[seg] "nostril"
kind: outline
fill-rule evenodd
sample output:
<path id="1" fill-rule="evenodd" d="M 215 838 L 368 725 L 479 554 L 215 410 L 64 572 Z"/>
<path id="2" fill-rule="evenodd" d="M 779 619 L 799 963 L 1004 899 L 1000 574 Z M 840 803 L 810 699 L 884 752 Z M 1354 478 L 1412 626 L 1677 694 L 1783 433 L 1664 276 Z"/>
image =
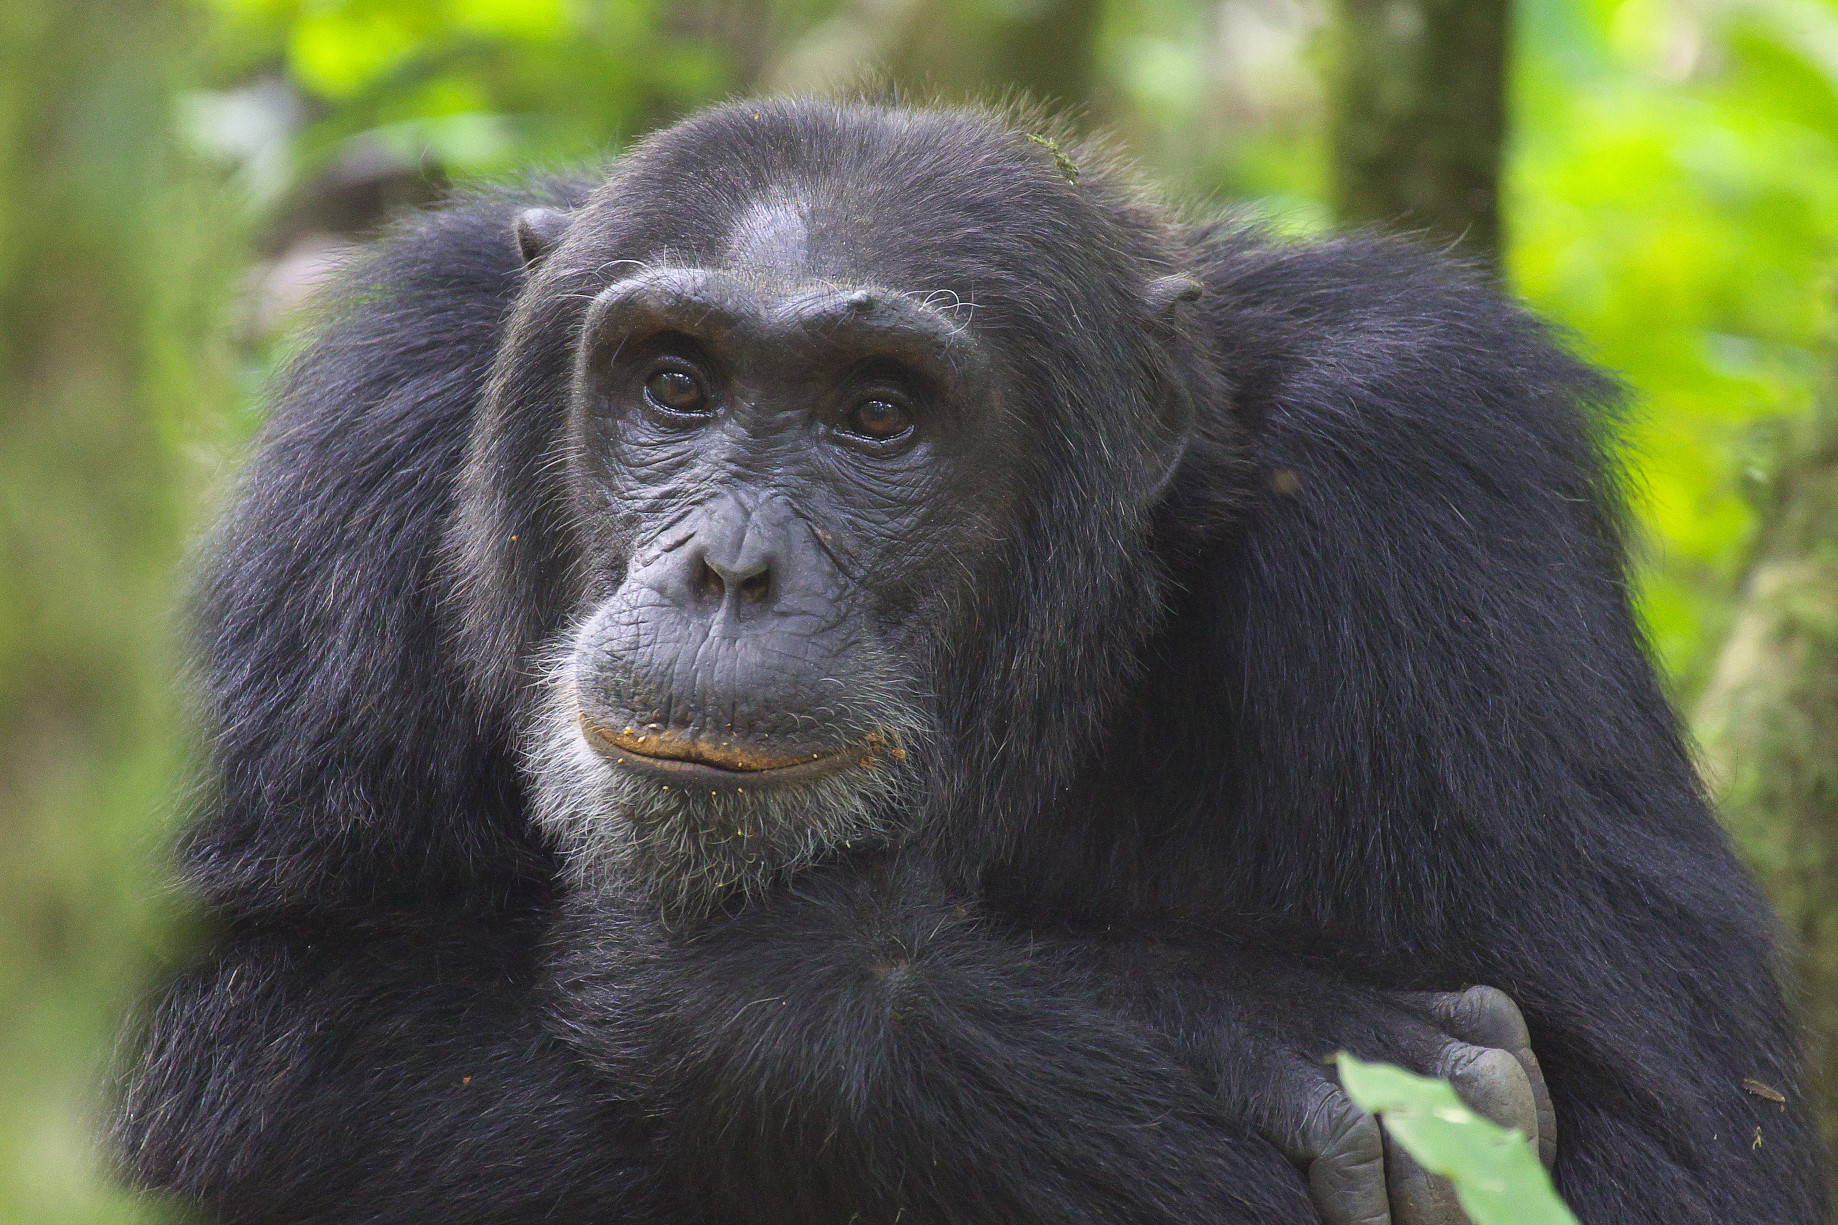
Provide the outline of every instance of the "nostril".
<path id="1" fill-rule="evenodd" d="M 770 595 L 770 570 L 763 569 L 743 580 L 740 586 L 740 595 L 745 602 L 755 604 L 763 603 Z"/>
<path id="2" fill-rule="evenodd" d="M 698 600 L 705 602 L 717 602 L 723 597 L 725 585 L 720 575 L 708 563 L 705 555 L 697 554 L 692 566 L 691 584 Z"/>

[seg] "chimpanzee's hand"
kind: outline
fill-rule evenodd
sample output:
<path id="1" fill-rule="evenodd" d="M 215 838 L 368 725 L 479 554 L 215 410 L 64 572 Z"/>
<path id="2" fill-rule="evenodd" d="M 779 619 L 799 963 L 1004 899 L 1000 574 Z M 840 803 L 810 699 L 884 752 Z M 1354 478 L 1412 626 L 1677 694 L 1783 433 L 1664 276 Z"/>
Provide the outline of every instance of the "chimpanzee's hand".
<path id="1" fill-rule="evenodd" d="M 1327 1225 L 1467 1225 L 1448 1180 L 1427 1173 L 1382 1131 L 1377 1121 L 1347 1098 L 1331 1068 L 1299 1057 L 1278 1062 L 1268 1092 L 1254 1095 L 1261 1101 L 1249 1104 L 1250 1121 L 1306 1170 L 1312 1198 Z M 1466 1105 L 1498 1124 L 1522 1131 L 1548 1170 L 1555 1155 L 1556 1125 L 1553 1106 L 1531 1047 L 1526 1024 L 1513 1001 L 1496 988 L 1477 986 L 1462 992 L 1406 994 L 1391 1043 L 1417 1071 L 1449 1079 Z"/>
<path id="2" fill-rule="evenodd" d="M 1468 1225 L 1447 1181 L 1428 1174 L 1385 1137 L 1377 1121 L 1347 1098 L 1328 1059 L 1337 1049 L 1449 1080 L 1470 1108 L 1504 1127 L 1520 1129 L 1548 1169 L 1556 1152 L 1556 1116 L 1519 1009 L 1504 992 L 1484 985 L 1449 993 L 1385 991 L 1349 978 L 1331 963 L 1308 963 L 1274 953 L 1265 942 L 1225 938 L 1204 932 L 1145 929 L 1119 925 L 1097 931 L 1038 931 L 1034 938 L 1081 966 L 1107 1006 L 1171 1043 L 1228 1117 L 1270 1141 L 1300 1167 L 1324 1225 Z"/>

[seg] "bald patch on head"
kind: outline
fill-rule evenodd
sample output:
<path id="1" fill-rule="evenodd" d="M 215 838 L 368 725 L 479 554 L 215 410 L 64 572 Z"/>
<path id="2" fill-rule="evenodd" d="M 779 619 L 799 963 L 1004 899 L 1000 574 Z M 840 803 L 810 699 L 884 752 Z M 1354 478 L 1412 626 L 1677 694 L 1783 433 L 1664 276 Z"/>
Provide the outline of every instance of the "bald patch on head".
<path id="1" fill-rule="evenodd" d="M 809 207 L 804 201 L 782 197 L 758 200 L 742 214 L 730 233 L 727 256 L 731 266 L 747 268 L 790 280 L 800 279 L 804 275 L 809 258 Z"/>

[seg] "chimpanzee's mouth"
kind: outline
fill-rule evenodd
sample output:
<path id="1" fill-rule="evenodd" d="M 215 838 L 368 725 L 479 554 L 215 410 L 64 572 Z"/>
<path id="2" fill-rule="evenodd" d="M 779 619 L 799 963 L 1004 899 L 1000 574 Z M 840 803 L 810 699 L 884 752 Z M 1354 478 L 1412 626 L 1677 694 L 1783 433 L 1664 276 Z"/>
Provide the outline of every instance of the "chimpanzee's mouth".
<path id="1" fill-rule="evenodd" d="M 688 785 L 734 788 L 786 784 L 816 778 L 852 766 L 871 767 L 884 755 L 902 760 L 904 751 L 888 746 L 882 736 L 872 733 L 856 744 L 818 749 L 797 746 L 744 743 L 694 736 L 681 730 L 641 728 L 630 724 L 616 731 L 603 726 L 584 712 L 579 716 L 582 729 L 591 746 L 609 761 Z"/>

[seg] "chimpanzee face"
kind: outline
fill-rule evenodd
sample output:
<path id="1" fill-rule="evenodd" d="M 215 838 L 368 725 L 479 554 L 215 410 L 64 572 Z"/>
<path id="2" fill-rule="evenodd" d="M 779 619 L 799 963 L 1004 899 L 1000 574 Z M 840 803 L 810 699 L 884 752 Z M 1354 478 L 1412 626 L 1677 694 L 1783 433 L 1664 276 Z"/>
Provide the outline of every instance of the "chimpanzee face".
<path id="1" fill-rule="evenodd" d="M 550 815 L 600 823 L 625 872 L 689 903 L 836 848 L 880 841 L 896 823 L 897 797 L 925 751 L 932 666 L 951 622 L 1012 532 L 1016 432 L 1004 413 L 987 346 L 949 313 L 870 275 L 813 279 L 807 225 L 797 210 L 779 210 L 779 234 L 755 220 L 736 234 L 730 258 L 711 266 L 650 265 L 604 288 L 588 308 L 575 355 L 570 407 L 569 488 L 587 573 L 585 606 L 556 651 L 550 722 L 539 769 Z"/>
<path id="2" fill-rule="evenodd" d="M 704 910 L 824 857 L 904 836 L 1005 838 L 1081 770 L 1128 657 L 1165 607 L 1151 521 L 1193 434 L 1196 336 L 1178 310 L 1200 290 L 1176 258 L 1111 216 L 1113 188 L 1070 181 L 1038 141 L 963 119 L 798 117 L 764 107 L 678 128 L 639 147 L 575 213 L 530 209 L 516 225 L 527 268 L 487 389 L 450 552 L 464 589 L 461 642 L 476 684 L 521 720 L 536 817 L 583 879 L 639 890 L 683 911 Z M 530 663 L 538 656 L 547 677 L 530 702 Z"/>

